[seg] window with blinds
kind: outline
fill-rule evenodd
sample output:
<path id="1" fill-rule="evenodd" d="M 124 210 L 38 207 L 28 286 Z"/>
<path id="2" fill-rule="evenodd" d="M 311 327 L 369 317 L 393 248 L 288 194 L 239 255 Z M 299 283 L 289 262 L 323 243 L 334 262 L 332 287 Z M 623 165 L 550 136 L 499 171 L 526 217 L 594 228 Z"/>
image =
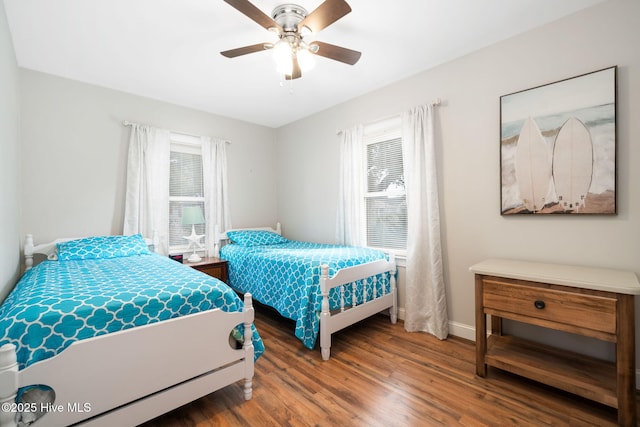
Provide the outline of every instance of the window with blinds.
<path id="1" fill-rule="evenodd" d="M 373 133 L 365 134 L 366 160 L 366 188 L 365 201 L 367 246 L 390 250 L 402 251 L 406 250 L 407 232 L 407 211 L 401 134 L 399 125 Z"/>
<path id="2" fill-rule="evenodd" d="M 172 139 L 170 157 L 169 232 L 169 252 L 176 252 L 185 251 L 188 247 L 188 241 L 183 237 L 191 234 L 192 225 L 182 225 L 183 208 L 189 206 L 200 206 L 204 215 L 204 202 L 203 171 L 201 149 L 199 144 L 188 144 L 177 142 Z M 195 224 L 195 230 L 198 235 L 205 234 L 205 224 Z"/>

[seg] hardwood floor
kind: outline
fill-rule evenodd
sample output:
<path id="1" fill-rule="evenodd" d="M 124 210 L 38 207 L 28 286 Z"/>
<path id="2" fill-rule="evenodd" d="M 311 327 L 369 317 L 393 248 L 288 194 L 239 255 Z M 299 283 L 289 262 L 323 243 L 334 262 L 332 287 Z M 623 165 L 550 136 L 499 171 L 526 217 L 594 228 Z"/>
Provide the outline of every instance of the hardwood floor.
<path id="1" fill-rule="evenodd" d="M 473 342 L 454 337 L 441 341 L 426 333 L 405 333 L 401 322 L 391 326 L 388 317 L 377 315 L 334 335 L 331 360 L 323 363 L 318 349 L 308 351 L 293 335 L 294 324 L 259 305 L 255 323 L 265 343 L 266 352 L 256 363 L 255 370 L 253 400 L 243 401 L 241 383 L 223 389 L 146 423 L 145 427 L 227 426 L 425 426 L 435 425 L 458 426 L 614 426 L 617 422 L 616 410 L 492 368 L 486 379 L 475 377 L 475 350 Z"/>

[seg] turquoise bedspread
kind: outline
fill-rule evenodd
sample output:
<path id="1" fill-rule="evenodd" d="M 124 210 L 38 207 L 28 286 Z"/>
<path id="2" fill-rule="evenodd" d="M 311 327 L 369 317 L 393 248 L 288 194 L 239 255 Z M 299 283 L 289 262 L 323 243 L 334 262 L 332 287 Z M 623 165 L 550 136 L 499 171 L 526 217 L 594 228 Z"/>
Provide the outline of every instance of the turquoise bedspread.
<path id="1" fill-rule="evenodd" d="M 314 348 L 319 331 L 319 317 L 322 299 L 319 284 L 321 265 L 328 264 L 330 276 L 334 275 L 339 269 L 386 258 L 386 254 L 381 251 L 367 248 L 292 241 L 283 243 L 267 245 L 243 246 L 234 243 L 226 245 L 221 249 L 221 257 L 228 260 L 230 286 L 242 293 L 249 291 L 256 300 L 275 309 L 283 316 L 296 321 L 295 335 L 308 348 Z M 381 288 L 385 288 L 385 293 L 390 292 L 389 273 L 377 277 L 377 284 L 374 288 L 372 280 L 356 283 L 356 299 L 359 305 L 364 299 L 365 291 L 371 300 L 371 293 L 381 296 Z M 340 307 L 341 295 L 337 288 L 330 292 L 330 306 L 332 310 Z M 352 297 L 352 286 L 345 286 L 344 300 L 346 305 L 351 305 Z"/>
<path id="2" fill-rule="evenodd" d="M 0 344 L 13 343 L 17 348 L 17 357 L 20 369 L 53 356 L 76 341 L 155 322 L 216 308 L 229 312 L 241 310 L 244 303 L 230 287 L 218 280 L 159 255 L 149 254 L 104 259 L 94 259 L 59 261 L 44 261 L 25 273 L 15 288 L 0 307 Z M 256 359 L 264 352 L 264 345 L 254 326 L 253 339 Z"/>

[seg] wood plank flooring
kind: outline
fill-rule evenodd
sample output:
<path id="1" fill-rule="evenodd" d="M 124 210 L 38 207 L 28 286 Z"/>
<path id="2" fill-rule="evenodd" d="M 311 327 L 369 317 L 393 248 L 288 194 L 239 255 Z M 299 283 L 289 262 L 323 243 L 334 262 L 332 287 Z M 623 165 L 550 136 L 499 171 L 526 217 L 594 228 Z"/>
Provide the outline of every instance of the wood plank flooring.
<path id="1" fill-rule="evenodd" d="M 258 305 L 255 323 L 265 343 L 266 352 L 257 362 L 255 368 L 253 400 L 244 402 L 241 382 L 225 388 L 146 423 L 143 427 L 238 426 L 482 426 L 614 426 L 617 422 L 617 412 L 613 409 L 492 368 L 486 379 L 476 378 L 474 365 L 475 351 L 473 342 L 453 337 L 442 342 L 429 334 L 404 332 L 402 323 L 391 325 L 387 316 L 377 315 L 334 335 L 331 360 L 323 363 L 318 349 L 308 350 L 293 336 L 294 324 L 265 308 Z"/>

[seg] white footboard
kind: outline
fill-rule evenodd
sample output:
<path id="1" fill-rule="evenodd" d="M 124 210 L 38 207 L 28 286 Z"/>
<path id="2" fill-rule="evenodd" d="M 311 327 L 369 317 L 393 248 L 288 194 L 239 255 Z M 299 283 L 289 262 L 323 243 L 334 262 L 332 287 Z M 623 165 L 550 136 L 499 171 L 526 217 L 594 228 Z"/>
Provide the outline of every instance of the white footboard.
<path id="1" fill-rule="evenodd" d="M 320 285 L 322 296 L 322 309 L 320 317 L 320 342 L 322 358 L 327 361 L 330 357 L 331 335 L 335 332 L 388 308 L 390 314 L 391 322 L 395 324 L 397 320 L 397 294 L 395 272 L 396 274 L 396 264 L 394 256 L 390 255 L 388 260 L 380 260 L 339 270 L 333 277 L 329 277 L 329 266 L 323 264 L 320 281 Z M 345 301 L 342 296 L 340 310 L 332 314 L 330 310 L 329 293 L 333 288 L 344 286 L 386 272 L 390 272 L 390 290 L 387 294 L 383 283 L 377 284 L 374 277 L 373 292 L 369 293 L 364 289 L 364 303 L 358 304 L 355 298 L 355 289 L 352 293 L 354 301 Z M 375 288 L 382 295 L 376 296 Z"/>
<path id="2" fill-rule="evenodd" d="M 84 421 L 89 425 L 133 425 L 138 424 L 237 381 L 244 380 L 244 393 L 247 400 L 251 398 L 254 369 L 254 352 L 251 327 L 254 317 L 251 295 L 246 293 L 244 312 L 227 313 L 216 309 L 76 342 L 54 357 L 37 363 L 18 372 L 14 345 L 6 345 L 0 348 L 0 399 L 3 405 L 0 415 L 0 426 L 15 426 L 16 411 L 19 407 L 14 401 L 18 388 L 38 384 L 50 386 L 55 392 L 55 401 L 36 425 L 63 426 Z M 229 335 L 234 327 L 244 324 L 244 347 L 236 350 L 230 344 Z"/>

